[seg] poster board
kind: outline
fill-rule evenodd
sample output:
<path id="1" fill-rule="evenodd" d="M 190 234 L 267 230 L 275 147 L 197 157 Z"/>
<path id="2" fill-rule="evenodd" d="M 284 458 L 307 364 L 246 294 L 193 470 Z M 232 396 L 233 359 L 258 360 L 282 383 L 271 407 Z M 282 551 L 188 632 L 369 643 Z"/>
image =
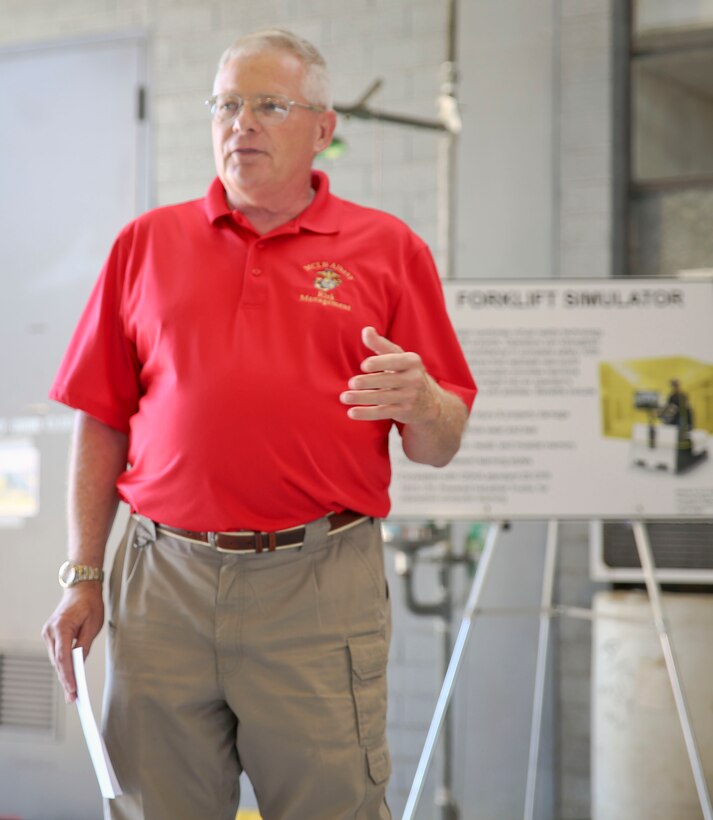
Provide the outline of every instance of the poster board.
<path id="1" fill-rule="evenodd" d="M 457 279 L 443 282 L 448 310 L 480 390 L 460 452 L 448 467 L 439 470 L 407 461 L 397 441 L 393 440 L 392 516 L 408 518 L 440 517 L 478 520 L 518 518 L 668 518 L 695 519 L 713 516 L 713 283 L 709 280 L 631 279 L 494 281 Z"/>

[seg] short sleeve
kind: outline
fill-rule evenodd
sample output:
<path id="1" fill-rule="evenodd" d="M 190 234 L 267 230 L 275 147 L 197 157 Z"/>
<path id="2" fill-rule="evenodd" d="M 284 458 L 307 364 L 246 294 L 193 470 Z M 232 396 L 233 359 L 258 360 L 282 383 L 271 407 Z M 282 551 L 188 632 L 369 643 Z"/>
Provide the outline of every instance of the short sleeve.
<path id="1" fill-rule="evenodd" d="M 475 383 L 447 311 L 441 281 L 431 254 L 426 245 L 422 245 L 414 251 L 405 267 L 400 298 L 386 336 L 404 349 L 419 353 L 429 373 L 442 388 L 459 396 L 470 410 L 477 391 Z"/>
<path id="2" fill-rule="evenodd" d="M 50 398 L 91 415 L 109 426 L 125 433 L 129 432 L 130 418 L 136 412 L 140 395 L 140 366 L 134 343 L 126 336 L 123 304 L 126 287 L 130 237 L 126 230 L 117 240 L 102 270 L 76 327 L 49 393 Z"/>

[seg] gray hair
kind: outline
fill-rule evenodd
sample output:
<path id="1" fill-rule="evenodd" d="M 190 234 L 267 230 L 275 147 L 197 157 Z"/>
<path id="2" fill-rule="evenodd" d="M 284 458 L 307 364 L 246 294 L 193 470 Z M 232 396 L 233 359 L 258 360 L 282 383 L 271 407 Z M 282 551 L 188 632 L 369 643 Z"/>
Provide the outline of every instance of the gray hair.
<path id="1" fill-rule="evenodd" d="M 308 41 L 287 30 L 276 28 L 271 28 L 254 32 L 240 37 L 229 46 L 220 57 L 217 72 L 219 73 L 228 62 L 245 52 L 256 52 L 272 49 L 284 51 L 300 60 L 305 69 L 305 76 L 303 90 L 305 97 L 309 102 L 331 108 L 332 103 L 331 99 L 330 80 L 326 63 L 319 50 Z"/>

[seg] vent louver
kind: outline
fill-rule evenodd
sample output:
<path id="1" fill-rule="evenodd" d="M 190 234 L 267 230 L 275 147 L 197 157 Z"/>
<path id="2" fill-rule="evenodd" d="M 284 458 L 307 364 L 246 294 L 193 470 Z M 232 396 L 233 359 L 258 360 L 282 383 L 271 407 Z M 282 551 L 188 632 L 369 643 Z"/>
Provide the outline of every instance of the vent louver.
<path id="1" fill-rule="evenodd" d="M 0 653 L 0 730 L 29 731 L 34 733 L 53 734 L 55 729 L 56 701 L 56 687 L 54 670 L 45 655 L 24 653 Z"/>
<path id="2" fill-rule="evenodd" d="M 654 562 L 658 569 L 682 569 L 713 570 L 713 522 L 648 522 L 647 525 Z M 641 566 L 631 526 L 624 522 L 604 522 L 603 533 L 603 560 L 606 565 L 613 568 L 637 568 Z"/>

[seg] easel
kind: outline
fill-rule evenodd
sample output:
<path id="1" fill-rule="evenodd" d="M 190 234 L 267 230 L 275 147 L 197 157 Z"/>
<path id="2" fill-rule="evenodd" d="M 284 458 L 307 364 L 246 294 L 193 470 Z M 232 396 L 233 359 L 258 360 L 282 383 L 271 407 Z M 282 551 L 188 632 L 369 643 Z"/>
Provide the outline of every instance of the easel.
<path id="1" fill-rule="evenodd" d="M 704 820 L 713 820 L 713 810 L 681 680 L 663 609 L 660 584 L 657 579 L 649 536 L 644 522 L 636 520 L 631 523 L 653 616 L 654 625 L 659 637 Z M 484 548 L 465 608 L 461 624 L 402 818 L 402 820 L 412 820 L 423 789 L 425 779 L 450 701 L 473 621 L 478 612 L 483 590 L 491 565 L 497 539 L 503 525 L 496 522 L 490 526 Z M 553 615 L 578 614 L 566 608 L 553 606 L 553 594 L 558 542 L 558 520 L 548 521 L 541 600 L 539 637 L 533 696 L 533 705 L 524 814 L 524 820 L 534 820 L 536 786 L 551 619 Z"/>

